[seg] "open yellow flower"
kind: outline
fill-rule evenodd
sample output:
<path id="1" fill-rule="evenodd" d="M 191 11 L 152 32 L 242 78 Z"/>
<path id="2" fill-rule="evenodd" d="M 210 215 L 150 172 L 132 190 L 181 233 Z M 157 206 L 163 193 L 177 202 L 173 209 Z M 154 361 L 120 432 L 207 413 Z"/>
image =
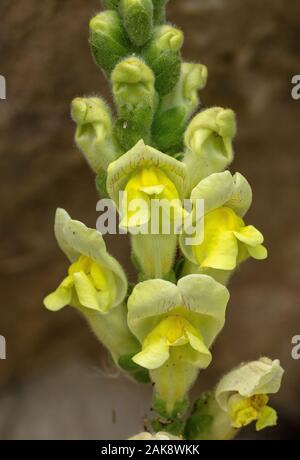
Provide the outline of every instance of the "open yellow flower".
<path id="1" fill-rule="evenodd" d="M 262 394 L 253 396 L 246 398 L 236 394 L 231 397 L 228 402 L 228 412 L 234 428 L 240 428 L 248 425 L 254 421 L 256 421 L 256 430 L 259 431 L 267 427 L 276 425 L 277 421 L 277 414 L 275 410 L 267 405 L 269 398 L 267 395 Z"/>
<path id="2" fill-rule="evenodd" d="M 101 234 L 94 229 L 90 229 L 80 222 L 72 220 L 64 210 L 60 209 L 56 212 L 55 231 L 56 237 L 60 246 L 71 262 L 71 264 L 68 270 L 68 274 L 56 290 L 45 298 L 44 303 L 49 310 L 56 311 L 68 305 L 72 305 L 76 307 L 98 311 L 105 314 L 124 300 L 127 290 L 127 282 L 126 277 L 119 263 L 111 256 L 107 252 L 104 241 Z"/>
<path id="3" fill-rule="evenodd" d="M 182 251 L 190 262 L 195 265 L 195 271 L 218 276 L 216 271 L 231 272 L 243 261 L 250 257 L 260 260 L 267 258 L 267 250 L 263 245 L 264 237 L 254 226 L 245 224 L 243 217 L 249 209 L 252 199 L 251 187 L 243 176 L 237 172 L 233 177 L 229 171 L 214 174 L 204 179 L 192 191 L 191 198 L 194 203 L 198 199 L 204 200 L 205 214 L 204 218 L 204 230 L 197 243 L 196 238 L 193 245 L 186 245 L 186 235 L 182 235 L 180 240 Z M 203 224 L 203 222 L 195 222 L 196 227 Z"/>
<path id="4" fill-rule="evenodd" d="M 121 227 L 126 227 L 130 228 L 143 226 L 144 224 L 148 223 L 151 217 L 151 200 L 164 200 L 163 205 L 169 204 L 170 208 L 166 208 L 165 213 L 170 212 L 170 219 L 173 221 L 177 219 L 182 219 L 183 215 L 183 211 L 178 191 L 174 184 L 162 170 L 154 166 L 147 168 L 142 168 L 131 176 L 125 188 L 126 197 L 122 205 L 122 215 L 124 216 L 120 224 Z M 140 199 L 141 204 L 140 209 L 138 205 Z M 158 222 L 158 229 L 162 226 Z"/>
<path id="5" fill-rule="evenodd" d="M 141 140 L 132 149 L 117 160 L 110 164 L 108 171 L 107 189 L 110 196 L 117 205 L 123 216 L 121 226 L 130 228 L 141 226 L 151 220 L 151 209 L 150 204 L 151 200 L 163 200 L 162 205 L 163 209 L 173 208 L 175 217 L 179 214 L 182 217 L 183 210 L 181 205 L 181 201 L 184 197 L 186 184 L 186 170 L 185 165 L 171 157 L 162 153 L 147 145 Z M 126 192 L 126 194 L 120 203 L 120 192 Z M 145 207 L 139 205 L 138 201 L 134 202 L 136 200 L 141 200 Z"/>
<path id="6" fill-rule="evenodd" d="M 117 160 L 110 164 L 108 170 L 107 189 L 110 196 L 116 204 L 122 217 L 120 226 L 129 230 L 132 235 L 132 241 L 133 251 L 142 272 L 149 278 L 160 278 L 169 273 L 172 267 L 177 248 L 178 238 L 174 228 L 181 225 L 185 212 L 182 205 L 186 187 L 186 168 L 183 163 L 148 146 L 141 140 L 129 151 Z"/>
<path id="7" fill-rule="evenodd" d="M 278 360 L 273 361 L 268 358 L 262 358 L 256 361 L 244 363 L 224 376 L 214 390 L 205 393 L 195 402 L 194 407 L 186 425 L 186 433 L 187 439 L 208 440 L 229 440 L 234 438 L 238 433 L 240 429 L 254 422 L 258 431 L 271 426 L 276 425 L 277 419 L 276 411 L 268 405 L 269 395 L 278 392 L 280 388 L 283 371 Z"/>
<path id="8" fill-rule="evenodd" d="M 167 412 L 171 413 L 176 403 L 180 403 L 197 376 L 198 370 L 208 367 L 212 358 L 209 349 L 218 334 L 223 327 L 225 319 L 225 311 L 229 296 L 227 289 L 208 276 L 202 275 L 190 275 L 179 280 L 177 285 L 161 280 L 151 280 L 138 284 L 134 289 L 128 301 L 128 326 L 142 345 L 142 351 L 133 357 L 134 362 L 150 370 L 151 378 L 155 382 L 157 395 L 165 403 Z"/>
<path id="9" fill-rule="evenodd" d="M 68 275 L 63 281 L 55 292 L 46 297 L 45 302 L 46 307 L 50 310 L 55 311 L 59 310 L 65 306 L 73 303 L 74 305 L 100 311 L 104 313 L 111 307 L 115 297 L 116 286 L 114 277 L 111 271 L 87 256 L 81 255 L 77 261 L 71 264 L 68 270 Z"/>
<path id="10" fill-rule="evenodd" d="M 108 253 L 102 236 L 98 231 L 88 228 L 79 221 L 72 220 L 66 211 L 58 209 L 56 214 L 55 225 L 55 234 L 59 245 L 71 263 L 66 277 L 56 290 L 44 299 L 44 304 L 49 311 L 57 311 L 68 305 L 76 308 L 86 319 L 97 337 L 110 352 L 117 365 L 120 357 L 135 354 L 140 348 L 138 342 L 129 331 L 127 323 L 127 311 L 124 301 L 127 291 L 127 280 L 122 268 L 116 260 Z"/>
<path id="11" fill-rule="evenodd" d="M 230 417 L 231 423 L 234 428 L 240 428 L 246 426 L 255 421 L 256 423 L 256 430 L 259 431 L 267 427 L 276 425 L 277 421 L 277 415 L 275 410 L 268 405 L 269 399 L 269 394 L 273 394 L 279 391 L 281 383 L 283 371 L 278 360 L 273 361 L 267 358 L 261 358 L 260 360 L 244 364 L 232 371 L 223 378 L 218 385 L 215 392 L 217 402 L 220 406 Z"/>
<path id="12" fill-rule="evenodd" d="M 206 368 L 210 363 L 212 358 L 210 352 L 205 344 L 201 333 L 194 328 L 191 323 L 179 315 L 182 311 L 179 307 L 178 310 L 174 310 L 173 314 L 162 320 L 146 338 L 143 343 L 143 350 L 137 355 L 133 359 L 136 363 L 148 369 L 155 369 L 161 366 L 167 362 L 173 350 L 172 347 L 184 347 L 185 354 L 189 354 L 192 362 L 199 365 L 199 367 Z"/>

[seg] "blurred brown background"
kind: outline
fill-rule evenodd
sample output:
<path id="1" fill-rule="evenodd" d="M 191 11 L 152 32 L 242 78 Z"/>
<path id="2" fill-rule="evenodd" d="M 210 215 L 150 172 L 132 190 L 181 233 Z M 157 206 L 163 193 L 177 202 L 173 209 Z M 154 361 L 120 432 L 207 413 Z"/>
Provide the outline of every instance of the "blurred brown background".
<path id="1" fill-rule="evenodd" d="M 42 307 L 43 296 L 57 286 L 66 270 L 67 262 L 58 249 L 53 234 L 53 220 L 56 207 L 64 207 L 73 217 L 95 227 L 97 197 L 94 186 L 94 178 L 73 143 L 74 127 L 69 116 L 69 104 L 73 97 L 95 93 L 109 97 L 109 86 L 91 59 L 88 43 L 88 20 L 100 9 L 98 0 L 1 0 L 0 73 L 7 78 L 7 101 L 0 101 L 0 155 L 1 237 L 0 270 L 1 296 L 0 333 L 7 339 L 7 361 L 0 361 L 0 439 L 31 438 L 124 438 L 141 428 L 141 419 L 150 407 L 151 388 L 138 386 L 123 378 L 105 377 L 105 354 L 80 317 L 70 308 L 58 314 L 51 314 Z M 226 326 L 213 349 L 214 360 L 209 370 L 200 375 L 194 395 L 214 384 L 220 375 L 241 361 L 265 355 L 280 359 L 286 371 L 281 392 L 273 401 L 280 414 L 279 428 L 261 433 L 260 438 L 300 438 L 300 362 L 291 359 L 291 338 L 300 332 L 299 280 L 300 276 L 300 219 L 299 214 L 300 184 L 299 125 L 300 103 L 291 98 L 291 77 L 300 73 L 300 2 L 294 0 L 170 0 L 169 19 L 185 30 L 185 59 L 204 62 L 209 68 L 209 84 L 201 96 L 204 106 L 225 105 L 237 111 L 239 129 L 236 145 L 236 160 L 232 168 L 246 175 L 253 187 L 254 203 L 247 219 L 263 231 L 270 254 L 266 262 L 248 261 L 231 283 L 231 297 Z M 133 279 L 134 274 L 129 259 L 129 247 L 122 238 L 108 238 L 109 246 Z M 253 438 L 257 436 L 252 429 L 243 436 Z"/>

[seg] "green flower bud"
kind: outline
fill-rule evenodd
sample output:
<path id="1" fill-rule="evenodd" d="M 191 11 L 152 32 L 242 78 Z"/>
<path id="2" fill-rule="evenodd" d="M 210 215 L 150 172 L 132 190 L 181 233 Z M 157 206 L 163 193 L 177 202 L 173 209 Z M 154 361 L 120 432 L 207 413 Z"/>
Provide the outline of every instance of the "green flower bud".
<path id="1" fill-rule="evenodd" d="M 196 115 L 188 127 L 185 134 L 186 155 L 184 161 L 188 168 L 190 180 L 191 189 L 196 186 L 198 182 L 211 174 L 220 172 L 227 168 L 232 161 L 234 156 L 232 142 L 236 134 L 236 124 L 235 115 L 232 110 L 218 107 L 214 107 L 203 111 Z"/>
<path id="2" fill-rule="evenodd" d="M 172 90 L 179 80 L 181 63 L 180 50 L 182 46 L 184 37 L 181 31 L 170 26 L 165 25 L 156 28 L 153 38 L 148 48 L 145 52 L 145 57 L 146 61 L 151 67 L 156 77 L 155 88 L 160 95 L 166 95 Z"/>
<path id="3" fill-rule="evenodd" d="M 133 44 L 139 47 L 143 46 L 151 37 L 153 30 L 153 7 L 152 0 L 121 0 L 120 7 L 121 15 L 122 13 L 125 28 Z"/>
<path id="4" fill-rule="evenodd" d="M 77 145 L 84 155 L 91 168 L 98 174 L 107 170 L 109 164 L 117 158 L 118 154 L 118 148 L 113 136 L 113 127 L 111 115 L 109 108 L 101 98 L 94 97 L 88 98 L 75 98 L 72 103 L 71 110 L 71 114 L 72 118 L 77 125 L 75 136 L 75 140 Z"/>
<path id="5" fill-rule="evenodd" d="M 199 104 L 198 91 L 205 87 L 207 80 L 207 69 L 205 65 L 185 63 L 181 65 L 181 73 L 180 78 L 174 89 L 167 95 L 161 98 L 159 109 L 155 117 L 152 129 L 152 133 L 155 144 L 158 148 L 164 151 L 180 151 L 182 147 L 182 142 L 183 136 L 188 120 Z"/>
<path id="6" fill-rule="evenodd" d="M 155 61 L 163 51 L 171 51 L 178 52 L 182 47 L 184 39 L 183 33 L 178 29 L 169 25 L 164 25 L 155 28 L 154 31 L 153 37 L 145 52 L 146 58 L 150 61 Z"/>
<path id="7" fill-rule="evenodd" d="M 154 24 L 160 24 L 164 22 L 165 20 L 165 15 L 166 5 L 168 2 L 168 0 L 152 0 L 154 10 L 153 15 L 154 13 Z"/>
<path id="8" fill-rule="evenodd" d="M 105 73 L 110 74 L 119 61 L 128 54 L 130 46 L 126 38 L 121 19 L 116 11 L 109 10 L 96 15 L 90 22 L 90 42 L 93 55 L 96 63 Z"/>
<path id="9" fill-rule="evenodd" d="M 118 112 L 118 119 L 116 125 L 116 135 L 120 144 L 126 151 L 133 147 L 141 138 L 147 143 L 150 137 L 153 115 L 156 108 L 157 98 L 154 86 L 155 79 L 152 71 L 141 59 L 134 57 L 130 57 L 120 62 L 114 70 L 111 77 L 113 88 L 113 92 L 117 106 Z"/>

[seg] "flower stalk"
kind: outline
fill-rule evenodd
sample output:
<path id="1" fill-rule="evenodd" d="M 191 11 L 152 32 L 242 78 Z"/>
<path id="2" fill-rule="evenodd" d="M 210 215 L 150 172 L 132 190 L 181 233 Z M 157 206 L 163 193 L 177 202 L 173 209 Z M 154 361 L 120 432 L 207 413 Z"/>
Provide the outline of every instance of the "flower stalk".
<path id="1" fill-rule="evenodd" d="M 263 233 L 245 220 L 253 198 L 251 186 L 241 173 L 232 174 L 227 170 L 234 158 L 234 141 L 237 129 L 235 112 L 225 107 L 200 108 L 199 92 L 207 85 L 208 71 L 204 64 L 184 62 L 181 55 L 184 33 L 165 21 L 167 0 L 102 0 L 104 9 L 92 18 L 89 25 L 91 51 L 96 65 L 102 70 L 110 85 L 115 104 L 114 112 L 100 97 L 77 97 L 72 101 L 71 116 L 76 125 L 75 142 L 95 174 L 98 191 L 111 199 L 120 216 L 120 229 L 129 234 L 137 275 L 134 285 L 129 285 L 125 271 L 114 257 L 108 253 L 103 237 L 99 232 L 70 217 L 66 211 L 58 209 L 55 220 L 55 237 L 70 264 L 63 279 L 55 290 L 45 298 L 44 303 L 48 311 L 57 312 L 69 305 L 84 316 L 92 330 L 110 354 L 116 366 L 140 383 L 153 383 L 153 408 L 157 416 L 150 421 L 154 434 L 142 433 L 131 439 L 197 439 L 233 439 L 242 428 L 254 423 L 257 431 L 276 425 L 278 415 L 269 402 L 271 395 L 279 391 L 283 372 L 279 361 L 262 358 L 254 362 L 244 363 L 224 376 L 212 390 L 203 394 L 189 411 L 189 391 L 201 372 L 213 363 L 212 346 L 225 325 L 227 307 L 230 295 L 227 286 L 236 269 L 247 259 L 264 260 L 267 256 Z M 195 234 L 190 235 L 187 228 L 181 225 L 185 218 L 189 219 Z M 198 215 L 198 202 L 204 203 L 204 214 Z M 191 210 L 185 208 L 185 199 L 190 199 Z"/>

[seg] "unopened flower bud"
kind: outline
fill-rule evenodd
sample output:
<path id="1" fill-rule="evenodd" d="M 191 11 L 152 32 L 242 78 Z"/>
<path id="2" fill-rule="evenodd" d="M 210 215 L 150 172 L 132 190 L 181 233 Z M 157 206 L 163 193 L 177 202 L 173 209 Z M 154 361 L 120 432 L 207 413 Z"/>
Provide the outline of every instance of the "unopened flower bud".
<path id="1" fill-rule="evenodd" d="M 114 70 L 111 77 L 114 95 L 118 111 L 118 119 L 116 125 L 116 136 L 120 144 L 125 150 L 129 150 L 142 138 L 145 142 L 149 141 L 153 116 L 156 106 L 157 97 L 154 86 L 155 78 L 152 71 L 141 59 L 134 57 L 130 57 L 120 62 Z"/>
<path id="2" fill-rule="evenodd" d="M 110 74 L 119 61 L 128 54 L 130 46 L 125 36 L 125 32 L 120 18 L 117 12 L 110 10 L 96 15 L 90 22 L 90 42 L 93 55 L 96 63 L 105 73 Z"/>
<path id="3" fill-rule="evenodd" d="M 77 145 L 84 155 L 91 168 L 98 174 L 106 171 L 110 163 L 118 157 L 118 148 L 113 137 L 113 125 L 110 111 L 105 103 L 101 98 L 94 97 L 88 98 L 75 98 L 72 103 L 71 110 L 71 114 L 72 118 L 77 125 L 75 136 L 75 140 Z"/>
<path id="4" fill-rule="evenodd" d="M 180 151 L 183 136 L 188 120 L 199 104 L 198 91 L 204 88 L 206 84 L 208 75 L 206 66 L 199 64 L 183 63 L 181 66 L 181 74 L 178 82 L 172 91 L 161 99 L 159 108 L 154 120 L 152 131 L 153 137 L 158 148 L 164 151 L 169 151 L 171 150 Z"/>
<path id="5" fill-rule="evenodd" d="M 182 32 L 180 30 L 168 25 L 156 27 L 153 38 L 145 52 L 145 58 L 147 63 L 151 66 L 156 78 L 155 85 L 157 92 L 161 95 L 166 95 L 172 90 L 179 80 L 180 74 L 181 61 L 180 50 L 182 46 L 184 37 Z"/>
<path id="6" fill-rule="evenodd" d="M 232 161 L 234 156 L 232 142 L 236 134 L 236 121 L 234 111 L 218 107 L 214 107 L 203 111 L 196 115 L 189 125 L 186 131 L 185 136 L 186 153 L 184 161 L 188 168 L 191 188 L 195 187 L 199 181 L 211 174 L 223 171 L 229 166 Z"/>
<path id="7" fill-rule="evenodd" d="M 123 17 L 124 25 L 127 32 L 133 44 L 139 47 L 143 46 L 151 37 L 153 30 L 153 7 L 152 0 L 121 0 L 120 5 L 120 10 Z"/>

